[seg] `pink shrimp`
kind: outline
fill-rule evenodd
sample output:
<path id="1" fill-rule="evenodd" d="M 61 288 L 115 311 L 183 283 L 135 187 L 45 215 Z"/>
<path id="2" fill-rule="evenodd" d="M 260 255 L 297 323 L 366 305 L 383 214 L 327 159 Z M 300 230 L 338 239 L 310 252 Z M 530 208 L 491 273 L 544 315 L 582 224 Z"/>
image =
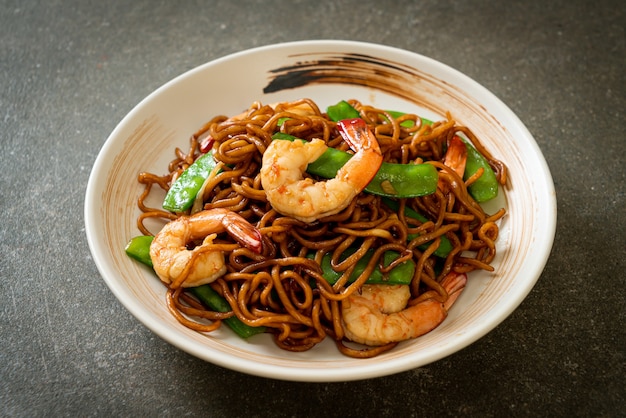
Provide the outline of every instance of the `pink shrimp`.
<path id="1" fill-rule="evenodd" d="M 335 178 L 324 181 L 315 181 L 310 178 L 304 178 L 303 174 L 308 164 L 320 157 L 328 148 L 321 139 L 314 139 L 310 142 L 278 140 L 272 141 L 264 153 L 261 171 L 261 181 L 268 200 L 274 209 L 280 213 L 307 222 L 312 222 L 320 218 L 338 213 L 349 205 L 352 200 L 366 187 L 381 166 L 383 158 L 376 138 L 361 118 L 340 121 L 337 125 L 343 138 L 356 153 L 349 160 L 337 173 Z"/>
<path id="2" fill-rule="evenodd" d="M 223 209 L 203 210 L 191 216 L 183 216 L 166 224 L 155 237 L 150 247 L 150 255 L 154 269 L 161 280 L 166 283 L 177 283 L 184 271 L 188 272 L 181 286 L 186 287 L 193 287 L 212 282 L 227 272 L 223 253 L 219 251 L 207 251 L 206 247 L 212 243 L 217 234 L 225 231 L 242 245 L 260 254 L 262 248 L 262 238 L 260 232 L 244 218 L 234 212 Z M 203 243 L 191 250 L 185 248 L 189 243 L 203 238 Z"/>
<path id="3" fill-rule="evenodd" d="M 461 139 L 461 138 L 455 135 L 448 142 L 446 154 L 444 155 L 443 162 L 444 164 L 454 170 L 459 176 L 459 177 L 463 178 L 467 159 L 467 148 L 465 144 Z"/>
<path id="4" fill-rule="evenodd" d="M 409 285 L 364 285 L 360 294 L 356 292 L 342 302 L 342 321 L 347 339 L 359 343 L 371 346 L 378 346 L 418 337 L 429 332 L 441 324 L 447 316 L 447 312 L 465 287 L 467 275 L 452 272 L 445 277 L 441 284 L 448 293 L 448 299 L 443 303 L 434 298 L 426 298 L 414 305 L 406 307 L 410 296 Z"/>

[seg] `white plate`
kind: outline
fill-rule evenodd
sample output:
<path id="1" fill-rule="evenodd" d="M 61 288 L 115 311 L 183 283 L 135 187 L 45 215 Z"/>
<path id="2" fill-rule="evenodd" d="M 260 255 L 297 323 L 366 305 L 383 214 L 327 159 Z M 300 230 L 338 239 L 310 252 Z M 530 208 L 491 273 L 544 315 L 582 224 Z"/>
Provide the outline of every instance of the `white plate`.
<path id="1" fill-rule="evenodd" d="M 422 366 L 454 353 L 482 337 L 505 319 L 525 298 L 542 272 L 553 243 L 556 220 L 556 199 L 549 169 L 533 137 L 510 109 L 481 85 L 446 65 L 417 54 L 385 46 L 347 41 L 304 41 L 267 46 L 238 53 L 202 65 L 172 80 L 144 99 L 123 119 L 108 138 L 96 160 L 87 187 L 85 207 L 86 230 L 90 249 L 100 273 L 115 296 L 142 323 L 166 341 L 195 356 L 223 367 L 259 376 L 296 381 L 345 381 L 383 376 Z M 402 343 L 389 352 L 372 359 L 352 359 L 341 355 L 329 339 L 308 352 L 292 353 L 278 349 L 268 335 L 258 335 L 245 342 L 225 328 L 209 335 L 201 335 L 182 326 L 168 313 L 164 303 L 165 289 L 151 271 L 125 256 L 124 247 L 128 240 L 139 233 L 136 227 L 137 208 L 136 201 L 141 189 L 135 178 L 140 171 L 164 173 L 175 146 L 186 147 L 191 134 L 213 115 L 239 113 L 255 101 L 266 103 L 298 99 L 302 97 L 313 98 L 322 109 L 343 99 L 354 98 L 383 108 L 416 112 L 432 119 L 442 118 L 448 110 L 460 124 L 469 126 L 494 155 L 505 162 L 509 170 L 510 187 L 489 205 L 488 211 L 505 206 L 509 212 L 501 222 L 495 273 L 475 272 L 471 274 L 468 286 L 442 325 L 423 337 Z"/>

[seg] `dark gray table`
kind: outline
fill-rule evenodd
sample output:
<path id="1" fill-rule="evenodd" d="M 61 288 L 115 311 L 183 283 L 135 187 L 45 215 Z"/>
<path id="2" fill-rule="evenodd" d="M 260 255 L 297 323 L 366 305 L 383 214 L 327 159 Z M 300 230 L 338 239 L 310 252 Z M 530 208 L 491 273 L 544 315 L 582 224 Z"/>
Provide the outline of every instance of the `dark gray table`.
<path id="1" fill-rule="evenodd" d="M 1 0 L 0 5 L 0 212 L 3 218 L 0 230 L 0 416 L 108 416 L 112 415 L 273 416 L 430 416 L 434 414 L 489 416 L 626 416 L 625 199 L 626 8 L 622 1 L 390 1 L 344 0 L 337 2 L 301 1 L 33 1 Z M 286 41 L 323 38 L 369 41 L 416 51 L 459 69 L 491 90 L 516 112 L 536 138 L 552 170 L 559 204 L 558 226 L 552 255 L 540 280 L 518 310 L 486 337 L 456 354 L 428 366 L 389 377 L 349 383 L 312 384 L 277 381 L 244 375 L 208 364 L 170 346 L 147 330 L 118 303 L 99 275 L 87 247 L 83 221 L 83 201 L 90 168 L 109 133 L 132 107 L 161 84 L 204 62 L 251 47 Z"/>

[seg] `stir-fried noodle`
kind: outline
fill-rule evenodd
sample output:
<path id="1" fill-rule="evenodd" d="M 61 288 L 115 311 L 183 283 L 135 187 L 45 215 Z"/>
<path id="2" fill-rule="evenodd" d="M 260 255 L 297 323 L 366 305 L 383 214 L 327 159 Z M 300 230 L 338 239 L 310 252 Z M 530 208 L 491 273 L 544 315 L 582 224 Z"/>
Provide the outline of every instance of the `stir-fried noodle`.
<path id="1" fill-rule="evenodd" d="M 187 327 L 206 333 L 219 327 L 222 319 L 235 315 L 244 323 L 251 326 L 264 326 L 280 348 L 292 351 L 309 350 L 328 336 L 336 341 L 341 353 L 356 357 L 370 357 L 390 349 L 398 343 L 393 342 L 376 347 L 357 348 L 345 343 L 345 331 L 340 312 L 343 300 L 360 289 L 376 265 L 384 272 L 411 258 L 416 266 L 410 285 L 410 305 L 417 303 L 425 292 L 436 292 L 441 302 L 449 296 L 440 281 L 451 272 L 465 273 L 478 269 L 492 271 L 498 233 L 497 221 L 505 214 L 504 208 L 493 214 L 487 214 L 468 192 L 468 186 L 475 178 L 464 180 L 442 162 L 448 140 L 454 135 L 463 134 L 488 159 L 500 184 L 506 183 L 506 167 L 491 156 L 469 129 L 456 125 L 450 114 L 445 121 L 426 124 L 414 115 L 393 116 L 384 110 L 371 107 L 354 100 L 349 101 L 368 125 L 378 141 L 385 162 L 409 164 L 425 162 L 434 165 L 439 172 L 439 185 L 435 193 L 422 197 L 399 199 L 396 211 L 385 204 L 380 196 L 361 192 L 339 213 L 308 223 L 280 214 L 269 204 L 261 184 L 260 171 L 263 155 L 275 132 L 282 132 L 307 140 L 320 137 L 329 147 L 350 151 L 333 123 L 311 100 L 303 100 L 271 106 L 254 103 L 245 113 L 232 118 L 216 116 L 191 137 L 189 149 L 177 149 L 165 175 L 141 173 L 138 180 L 146 187 L 138 202 L 142 212 L 137 225 L 144 235 L 155 234 L 143 225 L 146 218 L 161 218 L 168 222 L 181 216 L 161 209 L 147 207 L 144 201 L 155 188 L 167 190 L 176 178 L 210 146 L 218 165 L 202 189 L 201 205 L 193 210 L 221 208 L 236 212 L 259 229 L 263 240 L 263 249 L 260 255 L 237 243 L 227 234 L 221 233 L 210 247 L 225 253 L 227 272 L 209 285 L 229 302 L 232 311 L 225 313 L 214 312 L 204 306 L 181 286 L 184 278 L 168 284 L 167 304 L 172 314 Z M 333 269 L 343 274 L 333 285 L 323 278 L 320 263 L 324 254 L 331 254 Z M 347 282 L 357 260 L 372 250 L 373 255 L 364 272 L 352 283 Z M 445 258 L 433 255 L 443 236 L 451 243 L 452 249 Z M 388 249 L 401 255 L 391 266 L 382 269 L 381 256 Z M 424 222 L 405 215 L 407 206 L 429 219 Z M 346 261 L 341 257 L 348 248 L 358 249 Z M 409 128 L 406 119 L 414 122 Z"/>

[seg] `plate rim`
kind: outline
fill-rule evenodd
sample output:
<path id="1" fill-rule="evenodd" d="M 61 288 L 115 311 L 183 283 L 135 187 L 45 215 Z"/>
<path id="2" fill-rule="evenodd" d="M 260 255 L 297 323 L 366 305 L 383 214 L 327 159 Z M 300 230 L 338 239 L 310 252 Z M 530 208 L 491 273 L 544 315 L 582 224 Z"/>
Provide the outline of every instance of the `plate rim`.
<path id="1" fill-rule="evenodd" d="M 123 306 L 145 326 L 160 337 L 181 350 L 217 365 L 248 374 L 284 380 L 314 382 L 347 381 L 378 377 L 393 374 L 431 363 L 446 357 L 470 345 L 490 332 L 509 316 L 518 307 L 535 285 L 547 263 L 554 240 L 556 229 L 556 197 L 553 180 L 547 163 L 535 139 L 520 119 L 505 103 L 489 90 L 468 76 L 444 63 L 418 53 L 386 45 L 357 41 L 324 39 L 326 40 L 307 40 L 269 44 L 232 53 L 209 61 L 184 72 L 163 84 L 144 98 L 127 113 L 107 138 L 94 161 L 87 185 L 84 208 L 85 230 L 91 254 L 100 274 L 109 288 Z M 114 144 L 114 139 L 142 108 L 156 96 L 185 78 L 206 70 L 209 66 L 217 66 L 224 61 L 237 59 L 242 56 L 280 49 L 305 48 L 312 46 L 327 46 L 363 49 L 386 50 L 395 54 L 411 56 L 451 73 L 499 106 L 524 134 L 525 139 L 531 147 L 536 160 L 537 168 L 544 173 L 546 194 L 544 203 L 552 215 L 545 219 L 542 257 L 533 264 L 535 270 L 528 273 L 536 278 L 523 282 L 527 285 L 516 292 L 517 300 L 504 306 L 497 304 L 500 309 L 497 319 L 481 327 L 480 332 L 474 332 L 464 339 L 460 346 L 452 346 L 431 355 L 424 364 L 415 365 L 395 359 L 389 362 L 378 362 L 368 366 L 362 362 L 363 367 L 324 369 L 290 367 L 284 368 L 274 365 L 262 365 L 246 359 L 237 358 L 233 361 L 220 357 L 208 356 L 205 350 L 195 344 L 182 346 L 171 334 L 168 328 L 153 323 L 152 318 L 136 306 L 128 303 L 120 285 L 109 278 L 109 274 L 114 274 L 95 253 L 99 246 L 95 239 L 91 224 L 97 215 L 96 206 L 96 176 L 110 159 Z"/>

